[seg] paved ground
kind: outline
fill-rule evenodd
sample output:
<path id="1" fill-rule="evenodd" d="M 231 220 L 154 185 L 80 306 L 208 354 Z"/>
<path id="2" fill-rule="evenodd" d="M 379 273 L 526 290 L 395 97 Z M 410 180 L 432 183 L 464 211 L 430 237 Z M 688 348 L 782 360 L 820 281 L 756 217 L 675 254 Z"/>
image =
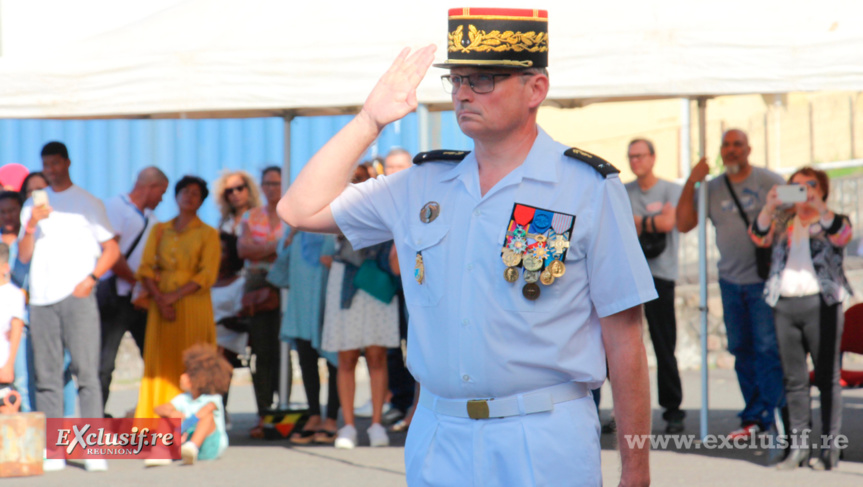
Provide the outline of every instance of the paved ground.
<path id="1" fill-rule="evenodd" d="M 177 465 L 145 470 L 142 460 L 109 461 L 110 469 L 107 473 L 88 473 L 74 465 L 61 472 L 47 473 L 41 477 L 4 480 L 3 486 L 49 486 L 90 487 L 94 484 L 120 486 L 184 485 L 188 486 L 289 485 L 375 487 L 404 486 L 403 446 L 405 434 L 391 434 L 394 447 L 370 449 L 364 431 L 367 424 L 359 424 L 361 446 L 351 452 L 330 447 L 289 447 L 285 441 L 254 441 L 247 439 L 246 433 L 254 422 L 252 389 L 246 381 L 239 380 L 232 390 L 228 407 L 233 423 L 230 433 L 232 445 L 221 459 L 188 467 Z M 863 484 L 863 389 L 844 391 L 844 433 L 848 436 L 850 445 L 838 471 L 816 472 L 806 469 L 781 473 L 766 467 L 767 454 L 760 450 L 739 450 L 671 449 L 653 452 L 651 458 L 653 486 L 748 486 L 757 487 L 806 485 L 859 486 Z M 711 373 L 710 394 L 711 405 L 710 434 L 724 434 L 737 426 L 736 413 L 743 403 L 732 371 L 714 369 Z M 686 433 L 697 434 L 701 387 L 699 372 L 685 372 L 684 376 L 685 406 L 688 412 Z M 619 478 L 619 462 L 611 436 L 604 435 L 602 457 L 605 485 L 615 486 Z M 137 391 L 132 388 L 112 392 L 107 411 L 118 415 L 134 405 Z M 611 407 L 610 394 L 606 386 L 601 418 L 606 421 Z M 359 384 L 357 405 L 368 399 L 367 384 Z M 664 425 L 658 410 L 654 409 L 655 432 L 660 433 Z M 292 399 L 297 404 L 305 400 L 301 386 L 294 388 Z"/>

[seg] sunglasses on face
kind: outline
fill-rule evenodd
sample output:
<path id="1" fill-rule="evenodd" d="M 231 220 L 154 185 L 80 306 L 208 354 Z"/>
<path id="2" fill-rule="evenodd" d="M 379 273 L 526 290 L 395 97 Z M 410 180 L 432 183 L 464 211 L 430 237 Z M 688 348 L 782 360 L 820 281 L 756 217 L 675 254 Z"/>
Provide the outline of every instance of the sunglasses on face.
<path id="1" fill-rule="evenodd" d="M 789 184 L 794 184 L 798 185 L 803 186 L 803 185 L 808 186 L 813 189 L 817 189 L 819 183 L 815 180 L 810 180 L 803 182 L 791 183 Z"/>
<path id="2" fill-rule="evenodd" d="M 225 189 L 224 193 L 226 197 L 229 196 L 235 192 L 239 192 L 244 190 L 248 187 L 245 185 L 241 185 L 239 186 L 231 187 L 225 188 Z"/>

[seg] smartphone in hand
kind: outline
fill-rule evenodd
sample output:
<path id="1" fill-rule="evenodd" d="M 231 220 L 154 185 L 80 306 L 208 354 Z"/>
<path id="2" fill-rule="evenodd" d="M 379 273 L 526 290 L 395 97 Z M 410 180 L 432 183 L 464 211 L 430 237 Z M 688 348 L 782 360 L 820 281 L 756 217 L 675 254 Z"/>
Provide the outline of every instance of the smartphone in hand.
<path id="1" fill-rule="evenodd" d="M 798 184 L 789 184 L 787 185 L 782 185 L 777 187 L 777 196 L 780 201 L 785 204 L 800 203 L 807 201 L 807 192 L 805 186 Z"/>
<path id="2" fill-rule="evenodd" d="M 47 192 L 42 189 L 39 190 L 34 190 L 32 193 L 33 204 L 37 207 L 41 206 L 45 206 L 49 204 Z"/>

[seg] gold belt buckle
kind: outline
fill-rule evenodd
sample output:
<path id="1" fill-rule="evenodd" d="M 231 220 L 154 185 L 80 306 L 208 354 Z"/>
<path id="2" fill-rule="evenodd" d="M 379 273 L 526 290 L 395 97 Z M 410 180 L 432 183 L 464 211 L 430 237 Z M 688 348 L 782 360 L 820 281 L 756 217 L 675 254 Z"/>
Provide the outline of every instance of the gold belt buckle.
<path id="1" fill-rule="evenodd" d="M 489 413 L 488 400 L 482 399 L 480 400 L 469 400 L 467 403 L 467 410 L 468 414 L 471 419 L 489 419 Z"/>

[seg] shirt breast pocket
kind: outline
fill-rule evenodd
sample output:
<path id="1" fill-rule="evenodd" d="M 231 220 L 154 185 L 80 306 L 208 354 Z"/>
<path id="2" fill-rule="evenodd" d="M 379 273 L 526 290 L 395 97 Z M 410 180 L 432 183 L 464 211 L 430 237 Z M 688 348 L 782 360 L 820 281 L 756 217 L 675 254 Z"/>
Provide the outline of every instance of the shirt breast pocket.
<path id="1" fill-rule="evenodd" d="M 450 229 L 449 225 L 442 221 L 429 224 L 411 225 L 404 238 L 403 245 L 407 250 L 404 255 L 399 255 L 401 271 L 404 277 L 403 283 L 406 304 L 427 307 L 436 306 L 442 298 L 445 285 L 447 263 L 450 260 L 446 237 Z M 422 283 L 418 282 L 421 273 Z"/>

